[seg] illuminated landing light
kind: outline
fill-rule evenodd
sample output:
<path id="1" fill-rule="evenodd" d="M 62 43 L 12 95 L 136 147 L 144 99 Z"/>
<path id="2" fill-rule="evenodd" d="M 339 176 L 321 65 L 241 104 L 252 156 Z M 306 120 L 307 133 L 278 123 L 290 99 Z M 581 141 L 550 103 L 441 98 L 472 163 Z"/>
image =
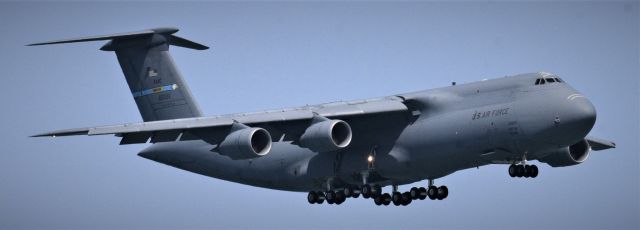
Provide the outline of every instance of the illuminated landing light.
<path id="1" fill-rule="evenodd" d="M 373 162 L 374 159 L 373 156 L 369 155 L 367 159 L 367 160 L 369 163 Z"/>

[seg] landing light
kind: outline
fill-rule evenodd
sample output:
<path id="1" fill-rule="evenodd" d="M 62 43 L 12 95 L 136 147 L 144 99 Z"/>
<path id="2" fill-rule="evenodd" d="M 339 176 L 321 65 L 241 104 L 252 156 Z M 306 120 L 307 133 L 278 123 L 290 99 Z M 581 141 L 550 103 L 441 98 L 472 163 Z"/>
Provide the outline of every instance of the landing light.
<path id="1" fill-rule="evenodd" d="M 367 160 L 369 163 L 373 162 L 373 156 L 369 155 L 367 159 Z"/>

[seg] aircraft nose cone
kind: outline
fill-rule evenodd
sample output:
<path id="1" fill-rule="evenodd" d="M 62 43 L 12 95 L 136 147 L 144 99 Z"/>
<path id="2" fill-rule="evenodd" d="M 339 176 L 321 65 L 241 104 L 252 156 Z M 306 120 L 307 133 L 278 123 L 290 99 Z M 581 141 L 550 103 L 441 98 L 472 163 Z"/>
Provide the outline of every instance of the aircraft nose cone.
<path id="1" fill-rule="evenodd" d="M 594 125 L 596 120 L 596 112 L 595 108 L 591 102 L 587 98 L 581 97 L 577 97 L 569 100 L 568 110 L 564 119 L 565 120 L 564 125 L 567 129 L 566 132 L 573 134 L 580 138 L 584 138 L 590 131 Z"/>
<path id="2" fill-rule="evenodd" d="M 576 117 L 576 121 L 577 125 L 590 131 L 593 126 L 594 126 L 596 119 L 596 112 L 595 108 L 591 102 L 585 98 L 582 98 L 582 99 L 575 102 Z"/>

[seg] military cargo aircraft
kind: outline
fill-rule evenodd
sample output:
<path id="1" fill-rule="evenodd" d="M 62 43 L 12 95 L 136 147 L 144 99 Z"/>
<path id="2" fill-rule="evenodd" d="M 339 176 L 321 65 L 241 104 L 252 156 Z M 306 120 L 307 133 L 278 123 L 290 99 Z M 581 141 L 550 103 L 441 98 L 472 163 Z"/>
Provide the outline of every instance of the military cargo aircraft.
<path id="1" fill-rule="evenodd" d="M 308 202 L 312 204 L 342 204 L 348 198 L 371 198 L 376 205 L 408 205 L 415 200 L 441 200 L 448 197 L 448 189 L 445 185 L 436 186 L 434 180 L 461 170 L 492 164 L 510 165 L 506 171 L 513 178 L 535 178 L 539 173 L 538 166 L 529 163 L 534 160 L 558 167 L 577 165 L 585 161 L 592 152 L 616 147 L 613 142 L 588 136 L 596 120 L 596 110 L 590 101 L 561 78 L 553 74 L 543 72 L 524 74 L 445 87 L 384 97 L 255 112 L 204 117 L 168 52 L 171 45 L 200 50 L 209 47 L 174 35 L 179 30 L 174 28 L 156 28 L 142 31 L 35 43 L 28 46 L 91 41 L 109 40 L 101 49 L 115 53 L 144 122 L 61 130 L 33 136 L 114 135 L 121 138 L 120 145 L 153 143 L 140 152 L 139 156 L 198 174 L 253 186 L 290 191 L 308 192 Z M 397 186 L 427 180 L 426 187 L 415 187 L 401 193 Z M 391 186 L 391 193 L 382 192 L 384 186 Z"/>

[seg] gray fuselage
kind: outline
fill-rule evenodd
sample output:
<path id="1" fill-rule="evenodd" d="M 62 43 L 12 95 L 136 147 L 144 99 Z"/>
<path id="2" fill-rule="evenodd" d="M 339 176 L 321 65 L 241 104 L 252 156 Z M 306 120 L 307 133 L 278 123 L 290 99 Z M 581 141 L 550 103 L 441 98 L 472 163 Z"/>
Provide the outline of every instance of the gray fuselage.
<path id="1" fill-rule="evenodd" d="M 156 143 L 139 153 L 142 157 L 196 173 L 225 180 L 254 186 L 291 191 L 309 191 L 363 184 L 363 174 L 368 174 L 368 183 L 383 185 L 400 185 L 428 179 L 436 179 L 460 170 L 495 163 L 512 163 L 527 160 L 536 160 L 560 148 L 565 148 L 584 139 L 595 123 L 596 114 L 593 105 L 583 96 L 563 81 L 536 85 L 536 79 L 556 76 L 544 73 L 534 73 L 502 78 L 396 95 L 404 100 L 411 113 L 388 113 L 356 119 L 345 119 L 353 128 L 353 142 L 346 148 L 332 152 L 317 153 L 290 142 L 274 142 L 270 153 L 265 156 L 252 159 L 236 160 L 219 154 L 213 150 L 215 146 L 203 141 L 188 141 Z"/>

